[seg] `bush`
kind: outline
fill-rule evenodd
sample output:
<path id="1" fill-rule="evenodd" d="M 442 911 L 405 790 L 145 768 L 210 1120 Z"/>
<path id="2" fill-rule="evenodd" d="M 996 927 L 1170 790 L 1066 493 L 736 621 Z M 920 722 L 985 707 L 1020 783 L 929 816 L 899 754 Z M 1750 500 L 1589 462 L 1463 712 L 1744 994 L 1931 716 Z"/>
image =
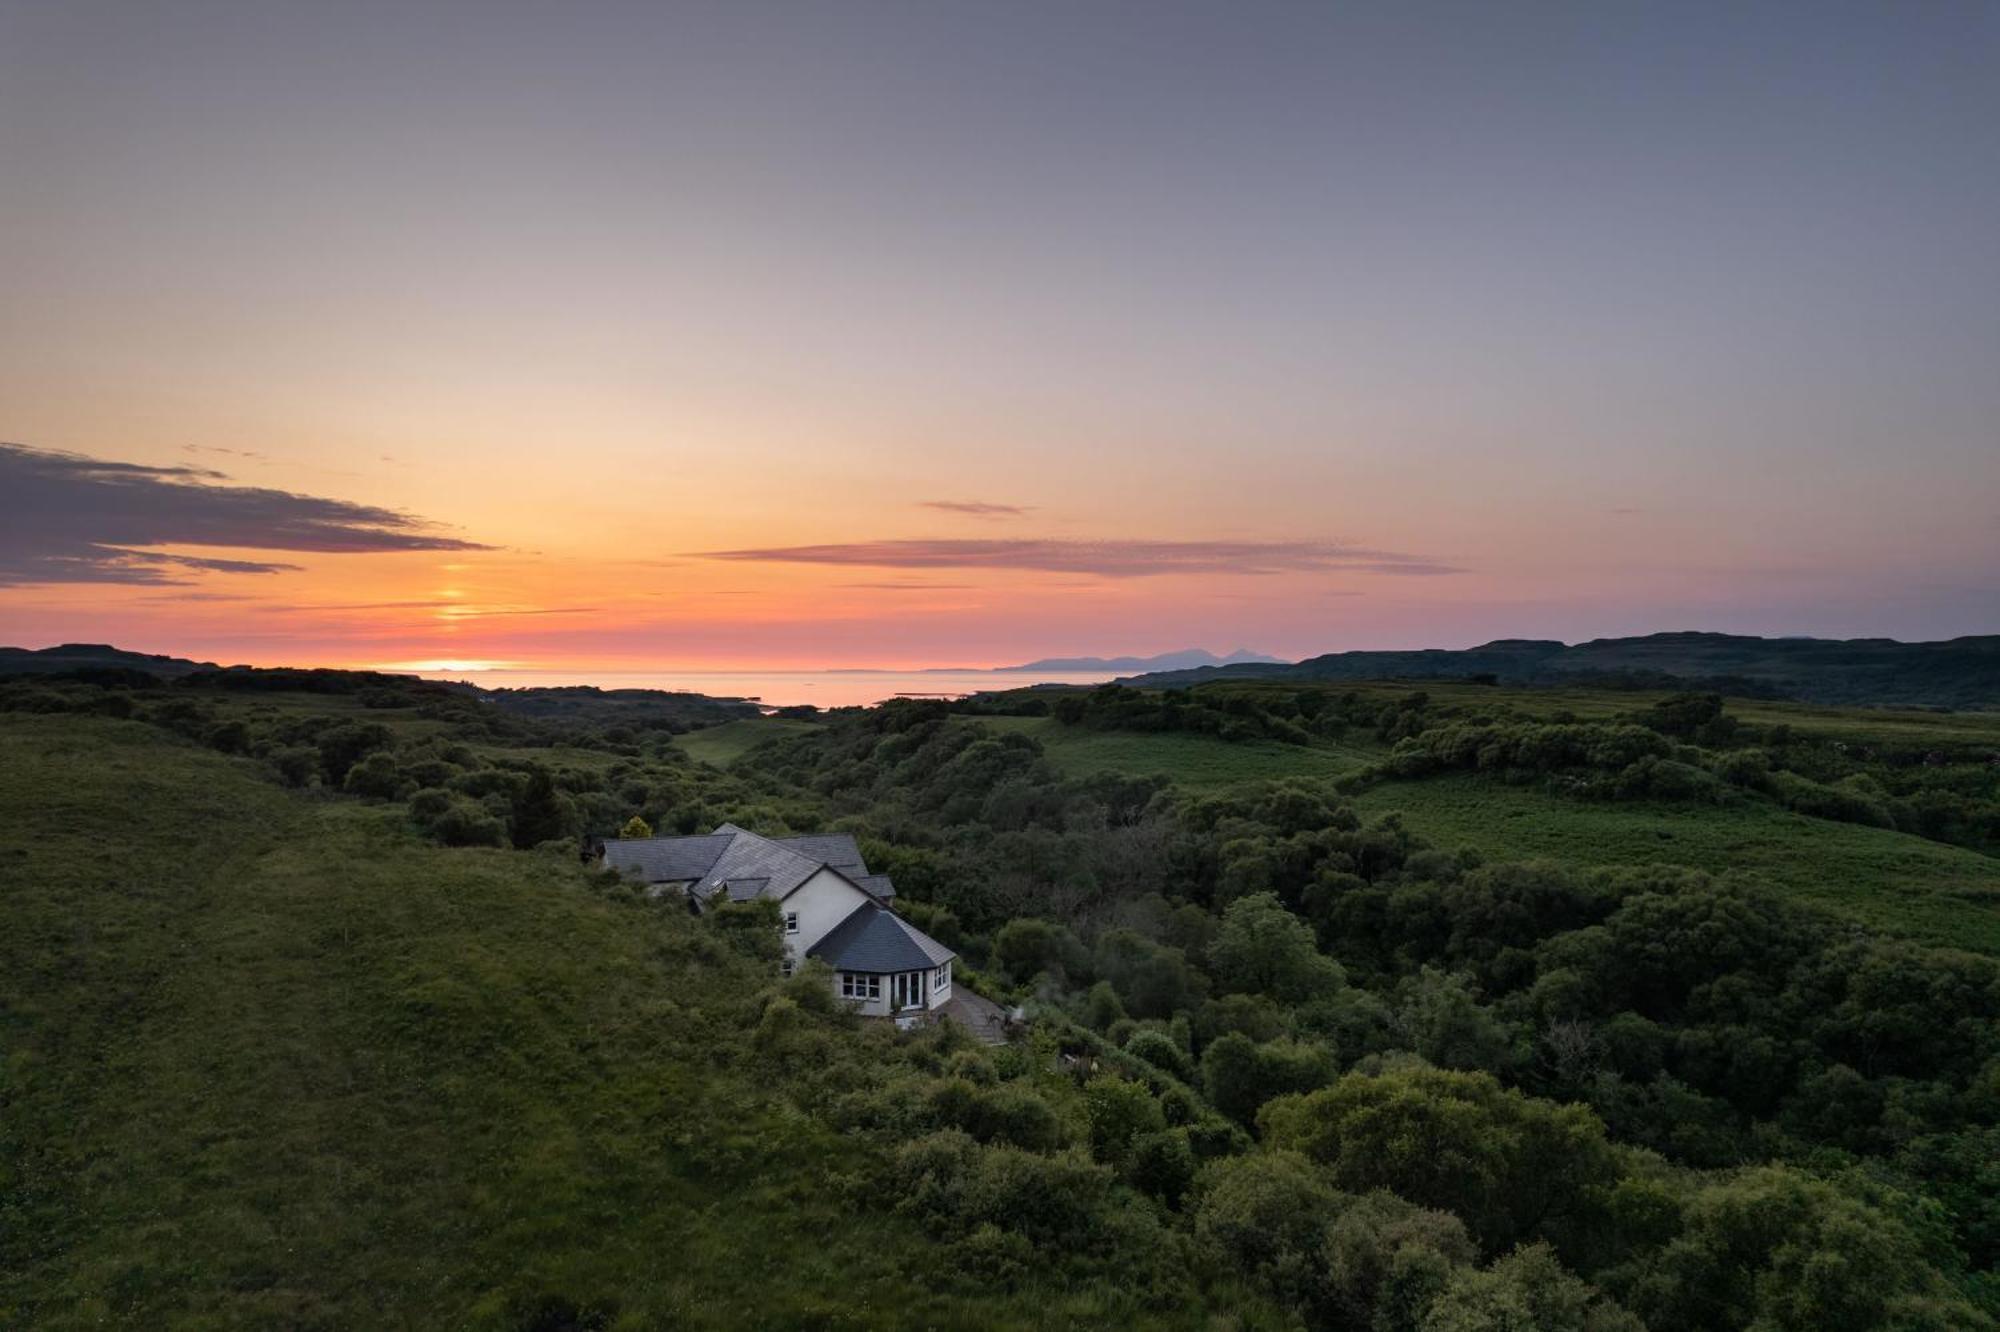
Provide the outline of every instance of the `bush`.
<path id="1" fill-rule="evenodd" d="M 1498 1250 L 1535 1237 L 1563 1238 L 1587 1227 L 1598 1191 L 1616 1180 L 1620 1169 L 1601 1122 L 1587 1108 L 1531 1098 L 1503 1087 L 1489 1075 L 1413 1066 L 1373 1075 L 1350 1074 L 1322 1090 L 1272 1101 L 1258 1119 L 1271 1146 L 1296 1151 L 1327 1166 L 1332 1184 L 1349 1190 L 1387 1189 L 1418 1204 L 1458 1213 L 1481 1243 Z"/>
<path id="2" fill-rule="evenodd" d="M 1162 1130 L 1166 1127 L 1161 1105 L 1143 1084 L 1116 1077 L 1100 1077 L 1091 1081 L 1084 1090 L 1085 1111 L 1089 1122 L 1092 1154 L 1099 1160 L 1114 1165 L 1122 1164 L 1130 1153 L 1134 1140 L 1141 1135 Z"/>
<path id="3" fill-rule="evenodd" d="M 479 805 L 465 800 L 454 800 L 430 821 L 431 833 L 444 845 L 457 847 L 480 846 L 503 847 L 507 841 L 506 830 L 502 822 Z"/>
<path id="4" fill-rule="evenodd" d="M 1133 1035 L 1125 1045 L 1125 1051 L 1181 1081 L 1191 1081 L 1194 1074 L 1193 1061 L 1187 1052 L 1166 1033 L 1155 1030 L 1143 1030 Z"/>
<path id="5" fill-rule="evenodd" d="M 1332 1053 L 1322 1047 L 1281 1040 L 1259 1045 L 1234 1032 L 1212 1042 L 1202 1056 L 1203 1082 L 1211 1103 L 1223 1113 L 1245 1124 L 1253 1123 L 1261 1106 L 1277 1096 L 1308 1091 L 1331 1083 L 1335 1070 Z"/>

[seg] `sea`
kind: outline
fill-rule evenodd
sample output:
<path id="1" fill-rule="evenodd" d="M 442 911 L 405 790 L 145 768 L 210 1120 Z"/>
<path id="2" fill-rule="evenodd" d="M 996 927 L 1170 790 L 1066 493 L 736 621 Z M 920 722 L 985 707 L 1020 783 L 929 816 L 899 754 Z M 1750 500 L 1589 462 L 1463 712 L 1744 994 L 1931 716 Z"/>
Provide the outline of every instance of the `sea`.
<path id="1" fill-rule="evenodd" d="M 750 699 L 772 707 L 812 704 L 823 708 L 875 704 L 894 698 L 958 698 L 977 692 L 1016 689 L 1038 684 L 1093 685 L 1114 678 L 1113 673 L 946 670 L 904 672 L 854 669 L 810 671 L 550 671 L 498 668 L 494 669 L 418 672 L 427 678 L 461 680 L 487 688 L 509 688 L 592 685 L 605 689 L 638 688 L 693 692 L 717 697 Z"/>

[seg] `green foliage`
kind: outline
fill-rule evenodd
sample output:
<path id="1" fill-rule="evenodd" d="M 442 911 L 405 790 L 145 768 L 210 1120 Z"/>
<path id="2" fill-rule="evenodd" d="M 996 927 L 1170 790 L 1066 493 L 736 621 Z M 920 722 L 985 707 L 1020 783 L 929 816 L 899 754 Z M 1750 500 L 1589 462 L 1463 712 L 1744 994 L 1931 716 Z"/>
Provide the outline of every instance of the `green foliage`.
<path id="1" fill-rule="evenodd" d="M 1546 1244 L 1521 1247 L 1484 1270 L 1460 1269 L 1451 1273 L 1437 1297 L 1416 1324 L 1418 1332 L 1617 1332 L 1646 1332 L 1646 1325 L 1598 1291 L 1566 1271 Z"/>
<path id="2" fill-rule="evenodd" d="M 1094 1078 L 1084 1089 L 1084 1102 L 1092 1154 L 1098 1160 L 1115 1167 L 1124 1165 L 1131 1155 L 1136 1139 L 1162 1131 L 1167 1127 L 1161 1105 L 1144 1085 L 1113 1076 Z"/>
<path id="3" fill-rule="evenodd" d="M 1260 893 L 1234 901 L 1223 914 L 1221 927 L 1209 949 L 1210 964 L 1225 987 L 1240 992 L 1268 995 L 1285 1003 L 1301 1003 L 1330 993 L 1345 983 L 1339 964 L 1319 951 L 1310 927 L 1287 910 L 1274 894 Z"/>
<path id="4" fill-rule="evenodd" d="M 1701 1186 L 1683 1206 L 1677 1235 L 1661 1249 L 1611 1277 L 1626 1303 L 1659 1332 L 1687 1332 L 1720 1327 L 1754 1327 L 1779 1332 L 1862 1332 L 1866 1329 L 1991 1329 L 1992 1321 L 1969 1304 L 1940 1277 L 1925 1234 L 1829 1182 L 1779 1167 L 1764 1167 Z"/>
<path id="5" fill-rule="evenodd" d="M 512 840 L 516 848 L 529 849 L 548 841 L 563 839 L 569 835 L 572 813 L 568 804 L 556 791 L 551 775 L 545 767 L 536 764 L 530 769 L 526 783 L 514 800 L 512 816 Z"/>
<path id="6" fill-rule="evenodd" d="M 1629 1328 L 1614 1299 L 1656 1327 L 1983 1327 L 1968 1301 L 1995 1252 L 1993 1137 L 2000 1119 L 2000 969 L 1991 958 L 1866 935 L 1785 900 L 1813 895 L 1979 944 L 1993 861 L 1910 834 L 1986 844 L 1993 774 L 1930 736 L 1977 720 L 1841 716 L 1705 699 L 1564 694 L 1565 717 L 1500 686 L 1217 692 L 1147 708 L 1293 721 L 1311 742 L 1101 729 L 1030 716 L 966 717 L 935 703 L 836 713 L 760 738 L 727 773 L 692 763 L 602 697 L 528 717 L 440 689 L 302 673 L 243 685 L 0 687 L 5 725 L 113 728 L 144 741 L 149 765 L 207 764 L 200 779 L 242 807 L 249 835 L 134 786 L 87 806 L 142 811 L 148 867 L 198 827 L 207 879 L 287 946 L 261 968 L 339 963 L 296 1002 L 355 1048 L 397 1051 L 394 1069 L 320 1068 L 266 1096 L 286 1137 L 258 1159 L 366 1165 L 368 1184 L 309 1194 L 327 1216 L 358 1207 L 380 1234 L 413 1215 L 456 1229 L 439 1263 L 493 1319 L 644 1324 L 709 1306 L 721 1321 L 795 1324 L 860 1306 L 921 1325 L 1200 1320 L 1208 1298 L 1257 1327 L 1266 1297 L 1314 1326 Z M 422 1283 L 346 1227 L 304 1279 L 259 1236 L 222 1235 L 230 1217 L 265 1213 L 214 1189 L 276 1176 L 202 1156 L 271 1131 L 185 1123 L 216 1077 L 238 1089 L 292 1031 L 172 1083 L 107 1039 L 178 990 L 208 934 L 125 922 L 170 907 L 148 869 L 100 903 L 121 929 L 69 928 L 74 902 L 33 907 L 26 957 L 170 938 L 172 967 L 20 967 L 0 984 L 13 1032 L 99 1021 L 8 1057 L 30 1111 L 0 1129 L 0 1322 L 49 1313 L 51 1291 L 136 1290 L 75 1320 L 164 1311 L 168 1321 L 395 1323 Z M 818 965 L 777 982 L 778 931 L 767 904 L 722 907 L 697 920 L 558 857 L 443 850 L 415 839 L 499 848 L 614 832 L 637 813 L 643 831 L 852 829 L 920 924 L 961 951 L 959 983 L 1031 1006 L 1035 1041 L 985 1052 L 948 1027 L 907 1037 L 850 1017 Z M 161 1214 L 156 1198 L 99 1216 L 47 1203 L 67 1159 L 40 1153 L 66 1123 L 164 1125 L 173 1162 L 136 1178 L 192 1180 L 161 1233 L 195 1233 L 200 1276 L 174 1285 L 112 1265 L 141 1242 L 117 1217 Z M 680 1246 L 783 1255 L 783 1283 L 689 1273 L 635 1286 L 625 1219 Z M 449 1117 L 464 1149 L 376 1143 L 397 1114 L 434 1096 L 475 1098 L 487 1118 Z M 1353 787 L 1248 776 L 1351 772 L 1371 743 L 1438 774 Z M 121 1049 L 100 1073 L 127 1118 L 67 1103 L 81 1052 Z M 496 1159 L 487 1123 L 511 1125 L 518 1174 L 470 1188 L 467 1161 Z M 448 953 L 413 966 L 397 912 L 421 907 Z M 311 863 L 313 902 L 272 894 L 271 866 Z M 239 1030 L 264 997 L 216 999 L 232 1019 L 157 1030 Z M 123 832 L 59 863 L 78 870 L 128 854 Z M 60 761 L 62 729 L 39 735 L 21 771 Z M 358 1080 L 369 1100 L 344 1120 L 323 1099 Z M 423 1204 L 401 1202 L 413 1160 L 432 1171 Z M 22 999 L 19 976 L 91 991 Z M 1667 866 L 1679 859 L 1746 870 L 1735 882 Z M 370 1146 L 313 1146 L 324 1120 Z M 1417 834 L 1439 828 L 1478 849 L 1444 853 Z M 602 1164 L 643 1149 L 660 1159 L 607 1177 Z M 1141 776 L 1164 755 L 1186 790 Z M 296 1212 L 272 1234 L 315 1235 Z M 67 784 L 29 775 L 35 800 Z M 1509 859 L 1531 845 L 1562 863 Z"/>
<path id="7" fill-rule="evenodd" d="M 1489 1074 L 1454 1072 L 1417 1066 L 1397 1068 L 1376 1075 L 1350 1074 L 1322 1090 L 1272 1101 L 1258 1116 L 1265 1140 L 1275 1148 L 1295 1151 L 1324 1165 L 1336 1187 L 1356 1191 L 1385 1188 L 1415 1203 L 1455 1211 L 1489 1252 L 1537 1238 L 1573 1239 L 1598 1216 L 1598 1193 L 1617 1179 L 1619 1165 L 1601 1124 L 1584 1106 L 1554 1104 L 1503 1087 Z"/>
<path id="8" fill-rule="evenodd" d="M 1244 1124 L 1255 1122 L 1259 1109 L 1275 1097 L 1311 1090 L 1331 1082 L 1335 1069 L 1331 1052 L 1320 1046 L 1279 1039 L 1259 1045 L 1240 1033 L 1229 1033 L 1210 1043 L 1202 1056 L 1203 1086 L 1216 1109 Z"/>
<path id="9" fill-rule="evenodd" d="M 624 839 L 647 839 L 654 835 L 652 827 L 639 815 L 634 814 L 621 828 L 618 835 Z"/>

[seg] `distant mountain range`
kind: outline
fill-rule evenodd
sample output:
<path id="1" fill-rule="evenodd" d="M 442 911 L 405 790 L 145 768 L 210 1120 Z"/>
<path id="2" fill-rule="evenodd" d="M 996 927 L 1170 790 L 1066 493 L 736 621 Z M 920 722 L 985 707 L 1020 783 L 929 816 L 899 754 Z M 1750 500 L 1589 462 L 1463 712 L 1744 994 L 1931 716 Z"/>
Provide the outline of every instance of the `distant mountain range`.
<path id="1" fill-rule="evenodd" d="M 1152 686 L 1181 686 L 1219 679 L 1336 680 L 1386 679 L 1439 680 L 1491 676 L 1504 684 L 1690 688 L 1818 702 L 1988 708 L 2000 706 L 2000 635 L 1972 636 L 1937 642 L 1905 643 L 1889 639 L 1768 638 L 1701 632 L 1669 632 L 1637 637 L 1600 639 L 1574 645 L 1551 640 L 1503 639 L 1465 650 L 1357 651 L 1327 654 L 1289 665 L 1233 664 L 1139 674 L 1124 682 Z"/>
<path id="2" fill-rule="evenodd" d="M 1110 658 L 1096 657 L 1046 658 L 1015 666 L 991 668 L 997 671 L 1010 673 L 1044 671 L 1073 672 L 1140 672 L 1181 671 L 1203 668 L 1266 664 L 1283 665 L 1282 659 L 1240 648 L 1222 657 L 1203 649 L 1188 649 L 1145 657 L 1125 656 Z"/>

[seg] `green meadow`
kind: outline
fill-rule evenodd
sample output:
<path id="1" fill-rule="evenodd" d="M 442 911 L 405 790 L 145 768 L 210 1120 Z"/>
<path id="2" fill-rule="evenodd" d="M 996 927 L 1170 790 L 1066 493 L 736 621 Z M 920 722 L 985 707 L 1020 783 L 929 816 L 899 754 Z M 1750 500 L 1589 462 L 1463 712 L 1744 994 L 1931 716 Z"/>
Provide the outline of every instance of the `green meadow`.
<path id="1" fill-rule="evenodd" d="M 674 742 L 676 747 L 693 759 L 719 767 L 728 765 L 756 746 L 779 737 L 798 734 L 816 729 L 815 723 L 787 718 L 759 717 L 735 720 L 679 735 Z"/>
<path id="2" fill-rule="evenodd" d="M 567 855 L 439 847 L 420 841 L 399 808 L 280 789 L 251 760 L 228 758 L 133 721 L 0 715 L 0 1036 L 5 1053 L 0 1122 L 0 1326 L 53 1329 L 100 1327 L 842 1328 L 1097 1325 L 1150 1318 L 1100 1289 L 963 1297 L 906 1271 L 905 1255 L 924 1252 L 918 1227 L 859 1196 L 867 1149 L 786 1105 L 748 1045 L 764 975 L 702 936 L 683 912 L 661 910 L 607 887 Z"/>
<path id="3" fill-rule="evenodd" d="M 1802 815 L 1764 802 L 1590 801 L 1551 792 L 1543 782 L 1514 785 L 1493 776 L 1465 774 L 1356 785 L 1346 797 L 1365 815 L 1399 814 L 1409 830 L 1445 849 L 1472 848 L 1488 859 L 1552 860 L 1580 866 L 1680 865 L 1759 883 L 1868 927 L 1936 943 L 2000 953 L 2000 858 L 1889 829 Z M 977 724 L 1033 736 L 1064 775 L 1159 773 L 1192 790 L 1220 790 L 1237 783 L 1285 779 L 1355 778 L 1389 751 L 1364 732 L 1302 746 L 1265 740 L 1233 741 L 1192 733 L 1101 730 L 1044 717 L 981 717 Z M 1727 711 L 1747 724 L 1774 726 L 1860 748 L 1883 745 L 2000 749 L 2000 714 L 1827 707 L 1730 699 Z M 1493 719 L 1612 721 L 1669 697 L 1664 693 L 1573 688 L 1510 689 L 1466 683 L 1343 682 L 1337 690 L 1385 704 L 1421 691 L 1437 702 Z M 1291 696 L 1294 685 L 1235 683 L 1205 688 L 1216 695 Z"/>
<path id="4" fill-rule="evenodd" d="M 1683 865 L 1719 875 L 1738 875 L 1872 928 L 1948 945 L 2000 953 L 2000 859 L 1895 831 L 1814 818 L 1761 804 L 1713 805 L 1659 802 L 1592 803 L 1474 775 L 1379 784 L 1353 797 L 1363 814 L 1398 813 L 1409 829 L 1446 849 L 1473 848 L 1489 859 L 1552 860 L 1578 865 Z"/>
<path id="5" fill-rule="evenodd" d="M 1139 776 L 1160 774 L 1188 787 L 1218 787 L 1234 783 L 1295 777 L 1332 778 L 1356 771 L 1369 760 L 1368 750 L 1344 746 L 1299 747 L 1270 741 L 1232 742 L 1198 734 L 1098 731 L 1065 726 L 1047 717 L 981 717 L 980 725 L 1030 736 L 1041 744 L 1053 765 L 1066 776 L 1087 776 L 1106 771 Z"/>

